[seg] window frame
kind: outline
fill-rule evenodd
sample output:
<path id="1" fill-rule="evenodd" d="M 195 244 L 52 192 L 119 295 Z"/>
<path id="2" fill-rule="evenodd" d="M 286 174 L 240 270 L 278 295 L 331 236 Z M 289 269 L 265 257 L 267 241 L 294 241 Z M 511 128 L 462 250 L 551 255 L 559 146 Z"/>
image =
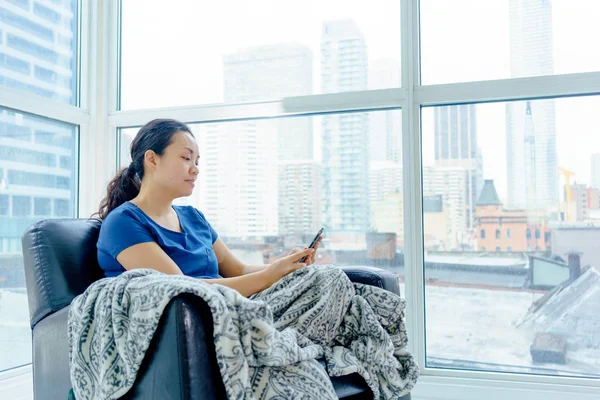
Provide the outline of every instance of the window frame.
<path id="1" fill-rule="evenodd" d="M 447 400 L 504 399 L 508 391 L 514 399 L 559 400 L 568 394 L 584 400 L 596 398 L 600 383 L 598 379 L 429 368 L 425 366 L 425 298 L 422 178 L 421 111 L 423 107 L 464 104 L 593 95 L 600 95 L 600 72 L 584 73 L 421 86 L 420 61 L 419 0 L 400 0 L 401 56 L 401 88 L 290 97 L 266 102 L 175 107 L 147 110 L 118 110 L 120 31 L 120 1 L 86 2 L 80 0 L 79 89 L 80 107 L 62 104 L 3 87 L 0 97 L 1 106 L 79 126 L 79 216 L 86 217 L 95 211 L 109 181 L 118 170 L 119 130 L 125 128 L 139 126 L 153 118 L 169 117 L 192 123 L 225 122 L 297 115 L 304 116 L 326 113 L 402 109 L 402 149 L 404 206 L 404 231 L 412 233 L 405 236 L 405 297 L 408 305 L 406 316 L 410 350 L 421 367 L 421 377 L 413 392 L 414 398 Z M 0 374 L 0 393 L 3 379 L 15 377 L 16 369 Z M 31 375 L 31 365 L 17 369 Z M 97 93 L 104 93 L 100 100 Z"/>
<path id="2" fill-rule="evenodd" d="M 404 200 L 404 231 L 414 233 L 405 237 L 405 264 L 413 267 L 405 269 L 407 312 L 406 320 L 410 339 L 409 348 L 421 367 L 422 376 L 413 393 L 416 398 L 441 399 L 439 393 L 444 393 L 444 400 L 465 399 L 464 384 L 475 389 L 468 399 L 477 399 L 485 397 L 500 398 L 506 393 L 506 381 L 514 386 L 517 398 L 547 400 L 553 394 L 577 393 L 584 398 L 600 387 L 600 380 L 578 378 L 430 368 L 425 367 L 425 314 L 423 244 L 421 113 L 422 107 L 572 96 L 600 94 L 600 73 L 582 73 L 489 81 L 445 84 L 421 86 L 420 74 L 419 21 L 419 0 L 400 0 L 401 42 L 401 88 L 287 97 L 280 100 L 238 104 L 221 104 L 140 110 L 117 111 L 116 107 L 109 112 L 108 125 L 113 130 L 109 133 L 115 137 L 120 129 L 142 125 L 152 118 L 169 117 L 192 123 L 226 122 L 288 116 L 308 116 L 325 113 L 383 110 L 397 108 L 402 109 L 402 154 L 404 175 L 403 190 L 407 195 Z M 111 64 L 113 80 L 117 82 L 118 64 Z M 123 22 L 119 21 L 113 23 L 117 28 Z M 532 393 L 539 393 L 534 397 L 528 397 Z M 112 46 L 118 48 L 118 40 Z"/>
<path id="3" fill-rule="evenodd" d="M 75 137 L 74 155 L 78 162 L 73 171 L 73 176 L 75 180 L 74 189 L 76 193 L 75 217 L 87 216 L 89 211 L 89 204 L 95 201 L 96 193 L 92 192 L 94 185 L 94 179 L 82 179 L 95 175 L 93 165 L 81 161 L 93 159 L 99 154 L 96 148 L 98 139 L 95 134 L 96 130 L 91 128 L 93 117 L 98 115 L 96 100 L 92 95 L 99 80 L 92 69 L 96 69 L 95 61 L 98 56 L 98 33 L 100 17 L 96 13 L 95 8 L 101 7 L 82 0 L 78 0 L 78 21 L 76 34 L 79 38 L 77 45 L 76 74 L 76 104 L 72 105 L 47 99 L 28 92 L 2 86 L 0 90 L 0 107 L 73 126 Z M 13 395 L 15 393 L 24 394 L 31 390 L 31 379 L 27 376 L 32 374 L 32 364 L 27 364 L 0 371 L 0 398 L 6 389 Z M 31 217 L 35 217 L 35 199 L 31 196 Z M 15 391 L 11 386 L 11 382 L 15 382 Z"/>

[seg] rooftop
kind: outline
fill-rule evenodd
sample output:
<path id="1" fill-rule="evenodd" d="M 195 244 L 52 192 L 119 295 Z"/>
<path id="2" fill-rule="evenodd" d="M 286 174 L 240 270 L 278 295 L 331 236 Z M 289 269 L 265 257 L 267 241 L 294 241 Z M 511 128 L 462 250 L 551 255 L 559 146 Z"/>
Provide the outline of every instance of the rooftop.
<path id="1" fill-rule="evenodd" d="M 478 200 L 477 202 L 477 206 L 485 206 L 498 205 L 502 205 L 493 182 L 493 180 L 485 180 L 485 182 Z"/>

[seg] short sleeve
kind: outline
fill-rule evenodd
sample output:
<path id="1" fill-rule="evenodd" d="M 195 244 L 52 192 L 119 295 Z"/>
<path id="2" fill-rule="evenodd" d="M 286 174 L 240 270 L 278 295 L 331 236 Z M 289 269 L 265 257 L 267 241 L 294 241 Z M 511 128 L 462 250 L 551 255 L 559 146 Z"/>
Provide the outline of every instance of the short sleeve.
<path id="1" fill-rule="evenodd" d="M 214 244 L 218 237 L 218 235 L 214 228 L 212 227 L 201 211 L 194 207 L 193 208 L 194 210 L 202 221 L 204 222 L 208 229 L 210 233 L 212 242 Z"/>
<path id="2" fill-rule="evenodd" d="M 145 226 L 127 209 L 122 212 L 110 215 L 103 221 L 99 238 L 99 242 L 104 249 L 108 254 L 116 259 L 117 255 L 127 248 L 137 244 L 155 241 L 149 229 Z"/>

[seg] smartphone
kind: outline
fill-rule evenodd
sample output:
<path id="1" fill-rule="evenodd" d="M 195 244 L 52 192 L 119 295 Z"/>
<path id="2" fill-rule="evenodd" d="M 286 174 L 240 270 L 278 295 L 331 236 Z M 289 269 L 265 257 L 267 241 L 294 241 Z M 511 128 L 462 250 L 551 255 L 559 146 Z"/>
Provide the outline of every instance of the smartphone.
<path id="1" fill-rule="evenodd" d="M 312 241 L 309 246 L 309 248 L 314 248 L 314 247 L 319 239 L 322 235 L 324 230 L 323 226 L 318 232 Z M 301 263 L 304 263 L 306 260 L 307 256 L 304 257 L 297 262 Z"/>

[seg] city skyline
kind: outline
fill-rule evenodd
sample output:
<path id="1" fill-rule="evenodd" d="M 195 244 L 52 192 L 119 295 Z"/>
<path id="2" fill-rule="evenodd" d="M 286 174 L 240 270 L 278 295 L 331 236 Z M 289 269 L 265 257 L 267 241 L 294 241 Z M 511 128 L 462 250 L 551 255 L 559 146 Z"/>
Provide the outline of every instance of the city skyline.
<path id="1" fill-rule="evenodd" d="M 154 93 L 160 93 L 165 106 L 222 102 L 222 56 L 240 49 L 285 42 L 306 45 L 313 53 L 313 93 L 320 93 L 320 26 L 324 20 L 353 18 L 362 30 L 369 47 L 369 66 L 378 60 L 393 58 L 400 67 L 399 18 L 399 3 L 386 1 L 377 2 L 377 7 L 351 2 L 341 7 L 341 2 L 291 4 L 295 19 L 269 18 L 284 14 L 280 5 L 269 2 L 270 16 L 257 14 L 263 3 L 256 3 L 256 9 L 249 9 L 246 14 L 256 18 L 247 34 L 240 37 L 229 34 L 230 23 L 242 27 L 249 24 L 249 18 L 226 20 L 217 25 L 211 20 L 182 25 L 171 32 L 154 32 L 151 20 L 175 13 L 183 18 L 203 12 L 195 2 L 182 2 L 172 9 L 166 10 L 150 3 L 141 11 L 134 0 L 125 4 L 124 14 L 132 25 L 124 24 L 123 50 L 130 59 L 123 62 L 123 85 L 124 100 L 136 108 L 161 107 Z M 423 0 L 421 4 L 422 74 L 424 84 L 453 82 L 510 77 L 509 51 L 509 4 L 502 2 L 487 3 L 458 0 L 452 2 L 452 7 L 440 0 Z M 594 71 L 600 64 L 600 55 L 588 51 L 582 38 L 600 30 L 600 26 L 592 22 L 600 13 L 600 3 L 588 0 L 574 0 L 571 7 L 564 2 L 554 2 L 552 12 L 555 73 Z M 589 137 L 593 110 L 600 106 L 600 98 L 574 98 L 570 104 L 556 100 L 556 132 L 569 131 L 570 137 L 591 143 L 586 148 L 600 149 L 600 138 Z M 144 63 L 145 55 L 157 48 L 163 49 L 175 39 L 204 37 L 208 34 L 218 38 L 211 47 L 202 41 L 193 54 L 201 68 L 188 72 L 188 66 L 178 66 L 178 76 L 165 76 L 164 72 L 170 67 L 168 60 L 153 60 L 152 64 Z M 477 105 L 478 129 L 485 160 L 483 170 L 490 171 L 506 170 L 506 160 L 485 149 L 504 149 L 507 143 L 498 143 L 494 138 L 504 133 L 505 115 Z M 558 163 L 576 172 L 578 180 L 588 181 L 590 172 L 588 155 L 581 156 L 575 140 L 565 140 L 557 134 Z M 424 117 L 423 136 L 423 159 L 425 166 L 432 157 L 433 143 L 427 147 L 426 121 Z M 315 157 L 320 160 L 321 123 L 314 123 Z M 165 80 L 151 93 L 146 93 L 147 81 L 157 74 L 161 74 Z M 495 175 L 483 177 L 495 179 L 500 195 L 506 199 L 506 183 Z M 481 33 L 466 43 L 460 39 L 473 30 Z M 205 77 L 211 78 L 197 88 L 194 82 Z M 216 6 L 217 15 L 228 8 L 225 4 Z M 279 32 L 277 38 L 270 35 L 274 28 Z M 186 47 L 187 40 L 182 40 L 180 50 Z M 126 14 L 129 7 L 137 13 Z M 179 47 L 175 46 L 167 51 L 177 51 Z M 172 79 L 182 80 L 181 85 Z"/>
<path id="2" fill-rule="evenodd" d="M 583 174 L 579 173 L 576 174 L 578 175 L 574 178 L 578 182 L 584 182 L 586 181 L 585 177 L 582 177 Z M 314 148 L 320 148 L 319 143 L 315 143 L 313 147 Z M 497 179 L 497 177 L 493 177 L 497 182 L 502 180 L 501 179 Z M 425 145 L 424 148 L 424 152 L 428 151 L 427 150 Z M 318 160 L 318 155 L 315 155 L 315 159 Z M 369 142 L 373 142 L 372 138 L 370 138 Z M 318 124 L 312 124 L 314 128 L 314 125 L 322 125 L 317 123 Z M 480 105 L 476 105 L 476 106 L 478 110 Z M 317 127 L 316 131 L 318 131 L 320 127 Z M 372 89 L 371 83 L 370 82 L 369 85 Z M 500 188 L 499 192 L 502 193 L 502 191 Z M 394 78 L 393 81 L 396 81 L 396 78 Z M 560 118 L 560 115 L 558 115 L 557 118 Z M 315 63 L 315 60 L 313 60 L 313 63 Z M 580 157 L 584 159 L 586 158 L 584 157 Z M 503 197 L 506 197 L 505 193 Z M 373 113 L 371 114 L 375 114 L 377 113 Z M 426 157 L 423 158 L 426 159 Z M 566 166 L 569 167 L 569 165 Z M 487 162 L 487 157 L 486 160 Z"/>

